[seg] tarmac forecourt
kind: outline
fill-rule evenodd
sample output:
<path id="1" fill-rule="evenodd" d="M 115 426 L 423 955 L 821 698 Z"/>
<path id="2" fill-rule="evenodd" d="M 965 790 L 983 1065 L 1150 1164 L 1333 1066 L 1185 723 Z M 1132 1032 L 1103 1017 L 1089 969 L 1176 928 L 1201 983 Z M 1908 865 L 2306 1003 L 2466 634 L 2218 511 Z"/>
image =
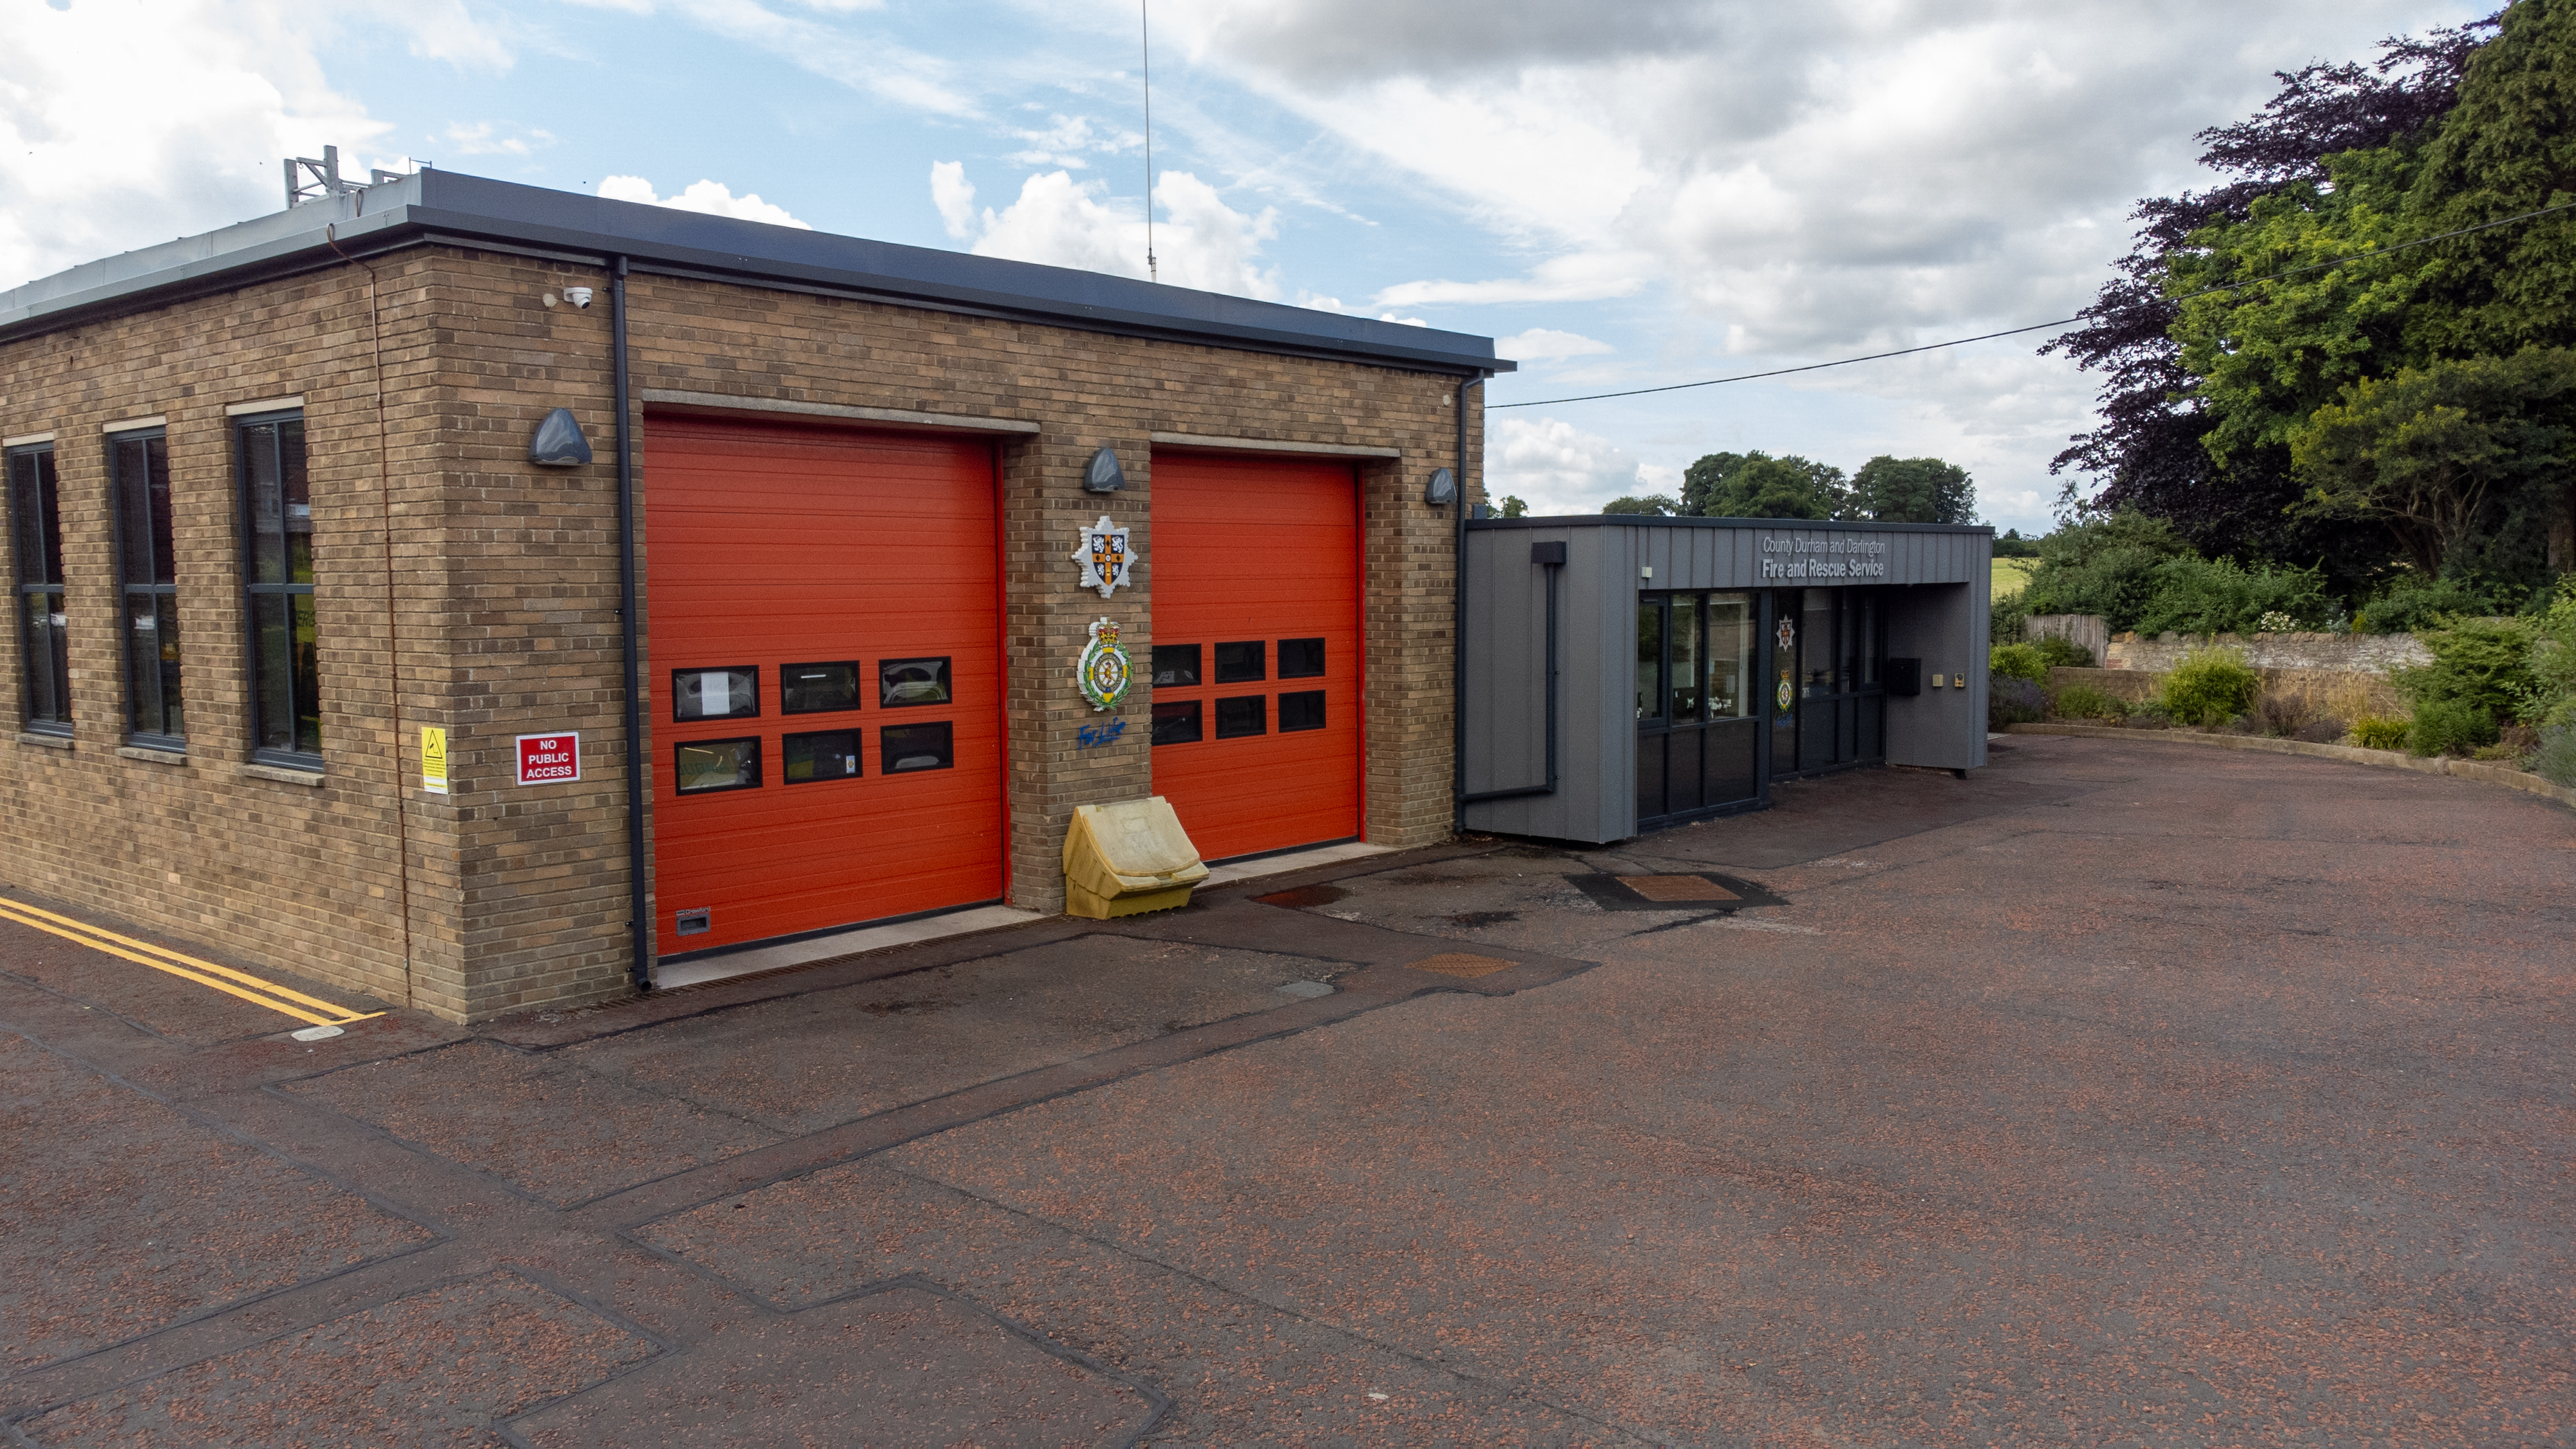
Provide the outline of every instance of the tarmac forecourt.
<path id="1" fill-rule="evenodd" d="M 71 942 L 202 985 L 315 1026 L 344 1027 L 385 1013 L 355 1013 L 243 971 L 170 950 L 31 905 L 0 896 L 0 917 L 60 937 Z"/>

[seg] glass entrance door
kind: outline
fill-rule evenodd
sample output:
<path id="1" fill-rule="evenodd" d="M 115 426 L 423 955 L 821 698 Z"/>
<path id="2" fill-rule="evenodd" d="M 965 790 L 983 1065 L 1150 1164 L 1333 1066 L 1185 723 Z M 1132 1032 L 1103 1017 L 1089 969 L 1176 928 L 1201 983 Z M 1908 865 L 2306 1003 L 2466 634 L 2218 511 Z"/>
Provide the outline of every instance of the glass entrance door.
<path id="1" fill-rule="evenodd" d="M 1756 595 L 1740 593 L 1675 593 L 1640 595 L 1637 632 L 1638 818 L 1641 829 L 1746 804 L 1758 797 L 1757 732 L 1760 728 L 1755 649 L 1758 620 Z"/>
<path id="2" fill-rule="evenodd" d="M 1884 688 L 1879 665 L 1884 656 L 1884 617 L 1878 590 L 1863 587 L 1778 591 L 1773 597 L 1776 621 L 1771 640 L 1772 778 L 1806 774 L 1884 758 Z"/>

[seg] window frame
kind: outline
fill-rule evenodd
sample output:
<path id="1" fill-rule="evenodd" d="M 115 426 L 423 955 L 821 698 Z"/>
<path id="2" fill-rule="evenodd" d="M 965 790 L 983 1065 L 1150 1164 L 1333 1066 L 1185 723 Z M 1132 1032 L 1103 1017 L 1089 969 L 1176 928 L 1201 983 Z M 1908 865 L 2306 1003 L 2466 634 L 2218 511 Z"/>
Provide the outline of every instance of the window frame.
<path id="1" fill-rule="evenodd" d="M 54 442 L 46 441 L 9 448 L 0 457 L 0 503 L 7 511 L 22 677 L 19 693 L 21 728 L 30 733 L 66 737 L 74 734 L 68 663 L 67 586 L 63 578 L 59 510 L 59 473 Z M 21 458 L 37 459 L 37 506 L 44 515 L 32 525 L 39 531 L 35 550 L 56 577 L 31 582 L 24 568 L 30 552 L 20 531 L 30 526 L 20 506 L 18 472 Z M 44 661 L 35 660 L 31 646 L 33 611 L 44 607 L 50 646 Z M 48 676 L 60 715 L 58 719 L 37 714 L 37 688 L 40 669 Z M 51 489 L 45 488 L 47 472 L 54 475 Z"/>
<path id="2" fill-rule="evenodd" d="M 252 430 L 294 422 L 302 429 L 306 414 L 298 407 L 228 418 L 241 541 L 242 627 L 250 753 L 253 763 L 314 772 L 324 770 L 318 662 L 318 599 L 315 604 L 317 643 L 313 679 L 298 681 L 291 638 L 294 627 L 294 598 L 316 599 L 315 584 L 293 582 L 283 483 L 283 441 L 278 441 L 280 471 L 279 557 L 284 580 L 263 584 L 258 577 L 259 526 L 252 496 L 250 447 Z M 267 734 L 260 641 L 261 599 L 280 598 L 290 636 L 287 688 L 290 712 L 295 708 L 298 682 L 309 685 L 314 709 L 313 749 L 265 744 Z M 308 448 L 306 462 L 308 525 L 306 530 L 308 558 L 315 552 L 309 511 L 312 506 Z M 296 726 L 290 720 L 286 734 L 291 742 L 297 741 Z M 318 577 L 318 559 L 310 559 Z"/>
<path id="3" fill-rule="evenodd" d="M 177 665 L 179 730 L 137 728 L 142 705 L 136 693 L 137 673 L 134 646 L 133 601 L 138 597 L 168 600 L 168 615 L 175 625 L 178 613 L 176 488 L 169 480 L 167 428 L 159 425 L 145 428 L 124 429 L 104 435 L 111 508 L 111 542 L 115 572 L 122 671 L 122 717 L 124 742 L 142 748 L 181 753 L 187 752 L 184 641 Z M 170 583 L 155 579 L 137 583 L 129 577 L 130 554 L 127 524 L 127 488 L 135 483 L 124 475 L 119 460 L 127 443 L 140 443 L 145 451 L 146 515 L 149 524 L 150 461 L 153 443 L 160 445 L 162 471 L 173 515 L 169 521 L 171 538 Z M 166 684 L 156 683 L 154 701 L 160 724 L 167 725 L 172 712 Z M 155 603 L 156 630 L 162 614 Z M 163 677 L 172 672 L 163 666 L 156 672 Z"/>

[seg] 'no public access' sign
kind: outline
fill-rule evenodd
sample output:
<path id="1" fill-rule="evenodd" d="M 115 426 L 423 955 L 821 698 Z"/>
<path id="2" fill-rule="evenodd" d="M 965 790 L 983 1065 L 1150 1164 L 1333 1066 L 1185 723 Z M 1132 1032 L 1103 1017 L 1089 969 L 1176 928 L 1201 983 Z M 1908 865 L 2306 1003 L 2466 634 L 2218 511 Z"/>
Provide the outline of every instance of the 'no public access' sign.
<path id="1" fill-rule="evenodd" d="M 522 786 L 576 781 L 580 780 L 580 753 L 577 733 L 516 736 L 517 783 Z"/>

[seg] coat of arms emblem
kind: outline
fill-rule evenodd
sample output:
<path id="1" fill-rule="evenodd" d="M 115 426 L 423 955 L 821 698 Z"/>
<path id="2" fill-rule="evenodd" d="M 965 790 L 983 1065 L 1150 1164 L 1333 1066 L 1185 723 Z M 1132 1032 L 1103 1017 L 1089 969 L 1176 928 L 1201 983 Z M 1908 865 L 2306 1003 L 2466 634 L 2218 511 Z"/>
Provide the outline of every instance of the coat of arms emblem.
<path id="1" fill-rule="evenodd" d="M 1109 517 L 1102 515 L 1096 524 L 1082 530 L 1072 559 L 1082 567 L 1081 587 L 1097 589 L 1102 599 L 1110 598 L 1116 588 L 1129 583 L 1130 552 L 1128 527 L 1112 527 Z"/>
<path id="2" fill-rule="evenodd" d="M 1096 711 L 1113 710 L 1124 700 L 1132 682 L 1132 662 L 1119 641 L 1120 629 L 1113 621 L 1104 617 L 1088 626 L 1088 641 L 1079 658 L 1077 672 L 1079 689 Z"/>

